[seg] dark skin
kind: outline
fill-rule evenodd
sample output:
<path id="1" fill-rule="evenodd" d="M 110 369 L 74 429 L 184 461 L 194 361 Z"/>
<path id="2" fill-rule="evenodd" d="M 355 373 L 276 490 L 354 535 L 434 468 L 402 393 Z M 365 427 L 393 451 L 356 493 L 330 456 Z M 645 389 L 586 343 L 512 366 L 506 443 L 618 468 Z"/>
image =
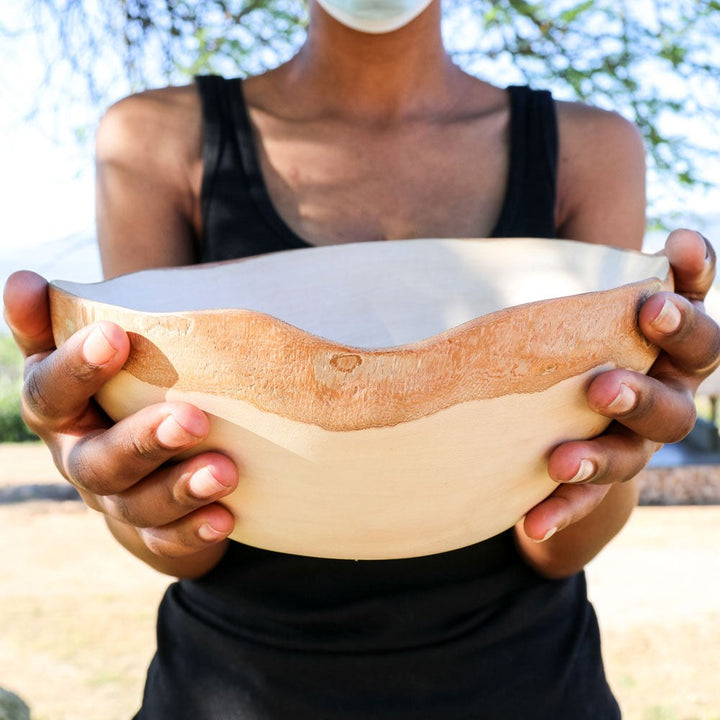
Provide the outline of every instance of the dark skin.
<path id="1" fill-rule="evenodd" d="M 395 33 L 375 37 L 349 30 L 312 3 L 309 41 L 289 64 L 243 83 L 267 184 L 279 213 L 298 234 L 316 244 L 411 237 L 470 237 L 488 234 L 499 214 L 507 168 L 508 99 L 502 90 L 466 75 L 451 63 L 441 43 L 439 2 L 434 2 L 416 20 Z M 24 272 L 10 278 L 5 292 L 6 318 L 27 358 L 24 404 L 27 423 L 47 442 L 62 473 L 79 489 L 89 507 L 103 513 L 113 534 L 124 546 L 153 567 L 176 576 L 193 577 L 209 571 L 224 554 L 235 518 L 217 501 L 235 489 L 239 472 L 225 456 L 211 452 L 175 464 L 172 458 L 200 443 L 209 429 L 205 415 L 184 402 L 155 405 L 111 426 L 90 398 L 123 365 L 130 347 L 124 331 L 108 322 L 81 331 L 56 349 L 49 328 L 45 280 Z M 693 231 L 676 231 L 665 249 L 674 268 L 677 292 L 653 295 L 639 311 L 639 328 L 662 352 L 648 377 L 620 369 L 598 376 L 587 389 L 589 407 L 615 421 L 604 435 L 589 441 L 565 443 L 551 453 L 547 468 L 560 487 L 529 513 L 515 529 L 519 550 L 528 563 L 544 576 L 559 577 L 579 571 L 623 526 L 636 503 L 637 491 L 632 479 L 662 443 L 676 441 L 688 433 L 694 419 L 693 392 L 719 361 L 720 331 L 701 306 L 714 276 L 714 255 L 709 245 Z M 139 269 L 192 263 L 192 238 L 201 231 L 202 127 L 197 91 L 190 87 L 154 91 L 126 99 L 108 111 L 98 132 L 98 235 L 105 274 L 110 276 Z M 556 219 L 561 237 L 639 249 L 645 224 L 643 148 L 636 129 L 618 116 L 580 105 L 559 103 L 560 158 Z M 576 483 L 580 470 L 590 471 Z"/>

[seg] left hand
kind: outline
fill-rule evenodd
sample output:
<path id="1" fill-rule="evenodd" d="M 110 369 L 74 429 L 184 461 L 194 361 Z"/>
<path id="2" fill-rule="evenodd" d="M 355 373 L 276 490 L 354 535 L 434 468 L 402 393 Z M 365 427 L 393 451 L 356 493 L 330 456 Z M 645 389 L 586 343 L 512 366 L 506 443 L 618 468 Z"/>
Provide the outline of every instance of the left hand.
<path id="1" fill-rule="evenodd" d="M 662 351 L 647 376 L 623 369 L 612 370 L 596 377 L 588 388 L 587 401 L 591 409 L 613 420 L 606 432 L 592 440 L 568 442 L 557 447 L 549 458 L 548 473 L 560 486 L 550 497 L 528 512 L 522 528 L 531 539 L 542 540 L 552 528 L 560 530 L 584 518 L 602 502 L 613 483 L 622 483 L 634 477 L 663 444 L 680 441 L 692 430 L 696 418 L 694 395 L 699 385 L 720 363 L 720 328 L 704 311 L 703 302 L 715 276 L 715 254 L 710 244 L 700 234 L 687 230 L 675 230 L 668 238 L 664 250 L 673 269 L 676 293 L 660 292 L 648 298 L 640 309 L 638 319 L 641 332 Z"/>

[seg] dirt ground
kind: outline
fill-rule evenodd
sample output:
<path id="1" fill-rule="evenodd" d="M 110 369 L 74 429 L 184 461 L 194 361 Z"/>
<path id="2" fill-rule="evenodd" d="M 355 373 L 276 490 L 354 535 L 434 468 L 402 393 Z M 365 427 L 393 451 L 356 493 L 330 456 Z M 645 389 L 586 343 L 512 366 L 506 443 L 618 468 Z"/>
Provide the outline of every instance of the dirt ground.
<path id="1" fill-rule="evenodd" d="M 129 720 L 139 705 L 144 673 L 154 648 L 154 611 L 168 579 L 151 571 L 121 550 L 110 538 L 101 519 L 78 502 L 21 498 L 17 487 L 35 484 L 49 491 L 62 488 L 44 447 L 0 445 L 0 601 L 0 686 L 18 693 L 31 707 L 33 720 Z M 621 536 L 588 568 L 591 595 L 600 617 L 608 675 L 624 710 L 625 720 L 720 720 L 720 506 L 697 507 L 645 507 L 638 510 Z"/>

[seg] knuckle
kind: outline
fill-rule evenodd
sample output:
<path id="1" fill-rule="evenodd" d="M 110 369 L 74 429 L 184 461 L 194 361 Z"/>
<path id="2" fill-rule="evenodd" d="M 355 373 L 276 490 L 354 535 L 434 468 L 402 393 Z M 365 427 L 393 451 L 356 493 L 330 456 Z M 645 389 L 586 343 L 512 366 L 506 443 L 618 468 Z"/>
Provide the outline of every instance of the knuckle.
<path id="1" fill-rule="evenodd" d="M 26 376 L 23 388 L 23 418 L 26 423 L 32 423 L 39 416 L 44 416 L 49 415 L 51 406 L 46 396 L 38 375 L 38 371 L 32 370 Z"/>
<path id="2" fill-rule="evenodd" d="M 623 420 L 642 421 L 649 417 L 656 411 L 657 400 L 655 393 L 644 390 L 636 393 L 637 398 L 636 403 L 632 408 L 622 415 L 617 416 Z"/>
<path id="3" fill-rule="evenodd" d="M 127 440 L 127 448 L 131 455 L 140 460 L 155 460 L 164 454 L 163 451 L 152 437 L 144 433 L 132 433 Z"/>
<path id="4" fill-rule="evenodd" d="M 609 473 L 605 481 L 606 484 L 623 484 L 632 480 L 645 468 L 651 457 L 652 453 L 648 452 L 646 453 L 638 452 L 633 458 L 613 469 L 612 473 Z"/>
<path id="5" fill-rule="evenodd" d="M 648 459 L 657 451 L 657 442 L 677 442 L 683 439 L 692 431 L 697 419 L 697 411 L 693 397 L 689 392 L 683 392 L 680 400 L 674 399 L 671 405 L 667 406 L 663 403 L 657 403 L 649 399 L 640 413 L 636 417 L 642 420 L 646 420 L 653 417 L 653 415 L 662 413 L 668 419 L 659 427 L 649 433 L 651 437 L 647 442 L 653 442 L 653 447 L 647 449 Z"/>
<path id="6" fill-rule="evenodd" d="M 85 363 L 66 363 L 64 369 L 67 376 L 79 384 L 85 384 L 93 380 L 97 373 L 97 368 L 96 368 Z"/>
<path id="7" fill-rule="evenodd" d="M 180 558 L 189 554 L 193 549 L 187 547 L 182 543 L 176 540 L 166 536 L 165 532 L 158 532 L 158 528 L 143 528 L 140 532 L 146 547 L 155 555 L 161 558 L 172 560 Z"/>
<path id="8" fill-rule="evenodd" d="M 648 464 L 659 445 L 659 443 L 649 439 L 644 439 L 636 455 L 624 470 L 619 481 L 624 483 L 629 481 L 636 477 Z"/>
<path id="9" fill-rule="evenodd" d="M 103 503 L 106 509 L 106 513 L 110 515 L 114 518 L 132 526 L 140 527 L 141 523 L 132 510 L 132 506 L 122 494 L 114 494 L 106 497 Z"/>
<path id="10" fill-rule="evenodd" d="M 24 424 L 39 437 L 46 437 L 47 428 L 40 422 L 35 412 L 31 410 L 23 399 L 20 409 L 20 417 Z"/>
<path id="11" fill-rule="evenodd" d="M 715 322 L 714 324 L 711 341 L 709 344 L 706 351 L 703 365 L 702 374 L 709 374 L 720 366 L 720 328 Z"/>
<path id="12" fill-rule="evenodd" d="M 675 441 L 679 441 L 688 436 L 695 426 L 697 419 L 697 410 L 694 403 L 687 403 L 684 412 L 682 410 L 678 415 L 676 429 L 676 433 L 677 433 Z"/>
<path id="13" fill-rule="evenodd" d="M 674 339 L 674 349 L 670 351 L 675 356 L 675 362 L 680 369 L 694 377 L 703 377 L 709 374 L 720 366 L 720 325 L 703 310 L 698 308 L 682 327 Z"/>
<path id="14" fill-rule="evenodd" d="M 82 451 L 82 444 L 78 444 L 69 455 L 67 463 L 67 470 L 68 476 L 72 483 L 78 487 L 88 492 L 102 496 L 107 496 L 113 494 L 112 483 L 104 469 L 95 464 L 90 462 Z"/>

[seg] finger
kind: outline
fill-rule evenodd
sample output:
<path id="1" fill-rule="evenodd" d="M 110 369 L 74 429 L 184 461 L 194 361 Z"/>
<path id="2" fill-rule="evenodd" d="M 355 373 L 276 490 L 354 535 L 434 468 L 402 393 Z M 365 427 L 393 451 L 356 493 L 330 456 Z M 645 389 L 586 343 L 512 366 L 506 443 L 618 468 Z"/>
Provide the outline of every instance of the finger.
<path id="1" fill-rule="evenodd" d="M 657 443 L 677 442 L 692 430 L 696 419 L 696 410 L 692 394 L 679 377 L 671 377 L 660 379 L 625 370 L 619 369 L 600 374 L 591 382 L 586 395 L 588 406 L 596 412 L 617 421 L 634 433 Z"/>
<path id="2" fill-rule="evenodd" d="M 174 402 L 149 406 L 122 420 L 102 432 L 84 435 L 78 440 L 69 436 L 64 442 L 62 463 L 71 482 L 81 490 L 99 495 L 113 495 L 121 493 L 137 483 L 180 452 L 189 450 L 203 441 L 209 433 L 209 421 L 202 411 L 186 403 Z"/>
<path id="3" fill-rule="evenodd" d="M 694 304 L 682 297 L 671 293 L 657 293 L 646 300 L 639 312 L 638 318 L 640 330 L 650 342 L 656 345 L 670 357 L 672 366 L 701 380 L 720 364 L 720 328 L 716 322 L 704 312 L 700 306 Z M 669 372 L 670 368 L 665 366 L 665 372 Z"/>
<path id="4" fill-rule="evenodd" d="M 146 545 L 155 555 L 171 559 L 185 557 L 195 554 L 225 541 L 234 528 L 235 518 L 228 509 L 216 503 L 201 508 L 177 521 L 164 526 L 145 528 L 138 530 Z"/>
<path id="5" fill-rule="evenodd" d="M 35 273 L 28 271 L 19 271 L 12 274 L 7 280 L 3 295 L 5 319 L 18 345 L 26 357 L 39 352 L 47 352 L 55 346 L 50 320 L 48 294 L 48 285 L 45 279 Z"/>
<path id="6" fill-rule="evenodd" d="M 610 489 L 611 485 L 590 485 L 561 485 L 544 501 L 530 510 L 526 515 L 523 524 L 523 530 L 529 537 L 537 542 L 542 542 L 549 539 L 557 532 L 586 517 L 601 504 Z"/>
<path id="7" fill-rule="evenodd" d="M 237 486 L 238 474 L 235 464 L 228 458 L 217 453 L 205 453 L 183 462 L 161 468 L 120 494 L 100 498 L 99 504 L 105 514 L 138 528 L 168 525 L 204 506 L 217 501 L 233 492 Z"/>
<path id="8" fill-rule="evenodd" d="M 58 349 L 47 355 L 32 355 L 27 363 L 23 400 L 26 423 L 41 435 L 48 430 L 61 431 L 74 424 L 87 409 L 90 397 L 121 369 L 130 351 L 129 339 L 123 330 L 113 323 L 102 321 L 80 330 Z"/>
<path id="9" fill-rule="evenodd" d="M 652 456 L 662 445 L 632 432 L 623 426 L 613 423 L 605 433 L 591 440 L 573 441 L 561 445 L 554 449 L 548 460 L 548 473 L 555 482 L 574 484 L 589 483 L 606 484 L 626 481 L 636 476 L 647 464 Z"/>
<path id="10" fill-rule="evenodd" d="M 691 230 L 681 229 L 672 232 L 667 239 L 665 247 L 665 253 L 673 269 L 676 292 L 694 301 L 702 301 L 711 287 L 715 274 L 715 262 L 716 258 L 714 250 L 710 243 L 700 234 Z"/>

